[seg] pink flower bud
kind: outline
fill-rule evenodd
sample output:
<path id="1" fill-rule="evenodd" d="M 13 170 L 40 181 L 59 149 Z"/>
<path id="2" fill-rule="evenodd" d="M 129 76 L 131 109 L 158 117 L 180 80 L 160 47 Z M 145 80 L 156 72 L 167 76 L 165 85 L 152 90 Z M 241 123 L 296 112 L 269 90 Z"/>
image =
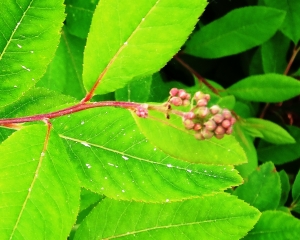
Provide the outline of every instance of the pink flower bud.
<path id="1" fill-rule="evenodd" d="M 177 95 L 179 90 L 176 88 L 172 88 L 169 93 L 171 93 L 169 94 L 173 97 Z"/>
<path id="2" fill-rule="evenodd" d="M 183 104 L 181 105 L 185 106 L 189 106 L 190 105 L 190 101 L 186 99 L 184 99 L 183 102 Z"/>
<path id="3" fill-rule="evenodd" d="M 194 135 L 196 139 L 200 140 L 204 140 L 204 138 L 200 132 L 196 132 L 198 133 L 194 133 L 196 134 Z"/>
<path id="4" fill-rule="evenodd" d="M 197 123 L 195 124 L 193 129 L 196 131 L 197 131 L 201 130 L 202 127 L 200 123 Z"/>
<path id="5" fill-rule="evenodd" d="M 209 94 L 205 94 L 204 96 L 204 100 L 205 98 L 208 102 L 210 99 L 210 95 Z"/>
<path id="6" fill-rule="evenodd" d="M 208 129 L 209 131 L 213 131 L 217 126 L 215 122 L 216 121 L 210 120 L 204 123 L 204 124 L 207 130 Z"/>
<path id="7" fill-rule="evenodd" d="M 188 112 L 184 114 L 184 118 L 187 119 L 194 119 L 195 117 L 195 113 L 193 112 Z"/>
<path id="8" fill-rule="evenodd" d="M 201 107 L 205 107 L 207 104 L 207 100 L 205 99 L 201 99 L 197 101 L 197 106 Z"/>
<path id="9" fill-rule="evenodd" d="M 214 121 L 218 124 L 222 122 L 224 119 L 223 115 L 218 113 L 219 114 L 215 114 L 213 117 Z"/>
<path id="10" fill-rule="evenodd" d="M 136 108 L 136 112 L 137 116 L 144 118 L 147 118 L 148 116 L 148 106 L 147 104 L 143 104 L 141 105 Z"/>
<path id="11" fill-rule="evenodd" d="M 214 115 L 220 112 L 221 108 L 217 105 L 212 105 L 214 106 L 210 107 L 210 110 L 213 115 Z"/>
<path id="12" fill-rule="evenodd" d="M 170 99 L 170 103 L 176 106 L 181 106 L 183 102 L 181 98 L 179 97 L 173 97 Z"/>
<path id="13" fill-rule="evenodd" d="M 206 139 L 209 139 L 213 137 L 214 136 L 214 132 L 209 131 L 206 129 L 201 132 L 203 137 Z"/>
<path id="14" fill-rule="evenodd" d="M 185 90 L 181 89 L 178 91 L 178 97 L 179 97 L 183 100 L 187 98 L 188 96 L 188 95 Z"/>
<path id="15" fill-rule="evenodd" d="M 200 91 L 197 91 L 194 95 L 195 100 L 197 101 L 201 99 L 205 98 L 205 94 Z"/>
<path id="16" fill-rule="evenodd" d="M 224 119 L 221 124 L 222 126 L 223 127 L 227 129 L 228 128 L 231 126 L 231 121 L 227 119 Z"/>
<path id="17" fill-rule="evenodd" d="M 187 120 L 183 120 L 185 121 L 183 122 L 186 129 L 194 129 L 192 128 L 196 125 L 195 124 L 192 120 L 188 119 L 185 119 Z"/>
<path id="18" fill-rule="evenodd" d="M 233 130 L 232 126 L 231 126 L 226 130 L 226 134 L 230 135 L 231 134 Z"/>
<path id="19" fill-rule="evenodd" d="M 231 121 L 231 125 L 233 125 L 236 121 L 237 120 L 233 117 L 229 120 Z"/>
<path id="20" fill-rule="evenodd" d="M 204 118 L 209 114 L 209 109 L 206 107 L 199 107 L 199 108 L 197 112 L 199 116 L 199 117 Z"/>
<path id="21" fill-rule="evenodd" d="M 223 109 L 222 114 L 225 119 L 230 119 L 232 116 L 230 110 L 226 109 Z"/>
<path id="22" fill-rule="evenodd" d="M 225 133 L 225 129 L 221 126 L 217 126 L 215 130 L 214 131 L 216 135 L 223 135 Z"/>
<path id="23" fill-rule="evenodd" d="M 224 134 L 219 134 L 221 135 L 216 135 L 214 136 L 218 139 L 222 139 L 224 136 Z"/>

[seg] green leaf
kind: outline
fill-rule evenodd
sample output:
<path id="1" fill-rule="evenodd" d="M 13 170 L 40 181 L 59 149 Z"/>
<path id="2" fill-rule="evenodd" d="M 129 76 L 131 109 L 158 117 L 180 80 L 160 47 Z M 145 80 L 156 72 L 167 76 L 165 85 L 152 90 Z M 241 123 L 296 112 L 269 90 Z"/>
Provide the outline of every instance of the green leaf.
<path id="1" fill-rule="evenodd" d="M 46 68 L 53 56 L 59 39 L 59 31 L 62 25 L 64 18 L 63 0 L 42 1 L 24 0 L 22 1 L 1 1 L 0 6 L 0 67 L 1 71 L 0 78 L 0 106 L 4 106 L 17 100 L 26 91 L 34 85 L 44 73 Z"/>
<path id="2" fill-rule="evenodd" d="M 298 173 L 293 184 L 292 191 L 293 202 L 292 205 L 292 210 L 297 212 L 300 213 L 300 171 L 298 171 Z"/>
<path id="3" fill-rule="evenodd" d="M 241 126 L 242 126 L 244 131 L 249 133 L 251 136 L 255 137 L 259 137 L 271 143 L 276 144 L 288 144 L 295 143 L 295 139 L 284 129 L 280 126 L 279 125 L 267 120 L 256 118 L 248 118 L 243 122 L 241 122 Z"/>
<path id="4" fill-rule="evenodd" d="M 257 150 L 258 156 L 260 160 L 260 161 L 267 162 L 265 161 L 270 161 L 274 162 L 274 164 L 278 165 L 293 161 L 299 158 L 300 156 L 300 128 L 299 128 L 295 126 L 286 126 L 290 133 L 292 137 L 296 140 L 296 144 L 291 144 L 273 145 L 269 143 L 260 140 L 260 144 Z"/>
<path id="5" fill-rule="evenodd" d="M 6 118 L 19 117 L 37 114 L 48 113 L 51 111 L 59 110 L 62 109 L 62 105 L 69 105 L 74 104 L 76 99 L 44 88 L 33 88 L 28 91 L 19 99 L 15 102 L 0 109 L 0 114 L 1 118 Z"/>
<path id="6" fill-rule="evenodd" d="M 215 193 L 231 186 L 240 184 L 242 179 L 232 166 L 218 166 L 199 164 L 193 164 L 181 161 L 162 152 L 155 146 L 150 143 L 141 133 L 137 127 L 129 111 L 123 109 L 105 108 L 99 108 L 97 109 L 92 109 L 66 116 L 53 120 L 53 125 L 65 142 L 73 164 L 81 181 L 83 187 L 115 199 L 135 200 L 153 202 L 162 202 L 174 200 L 179 200 L 192 197 Z"/>
<path id="7" fill-rule="evenodd" d="M 81 38 L 87 38 L 92 19 L 93 14 L 97 4 L 98 4 L 99 0 L 67 0 L 65 1 L 66 7 L 66 11 L 67 15 L 66 20 L 66 28 L 67 26 L 69 32 L 74 35 Z"/>
<path id="8" fill-rule="evenodd" d="M 227 95 L 229 96 L 225 96 L 221 98 L 220 98 L 216 104 L 220 106 L 222 108 L 233 109 L 235 105 L 236 101 L 234 96 L 232 95 Z"/>
<path id="9" fill-rule="evenodd" d="M 297 0 L 283 0 L 279 1 L 269 0 L 264 0 L 265 4 L 268 6 L 276 8 L 282 10 L 286 11 L 286 15 L 284 20 L 280 28 L 280 29 L 283 33 L 284 34 L 293 41 L 296 46 L 300 38 L 300 31 L 299 27 L 300 21 L 300 14 L 299 16 L 300 8 L 300 2 Z"/>
<path id="10" fill-rule="evenodd" d="M 257 224 L 255 225 L 253 230 L 243 239 L 248 240 L 272 240 L 276 239 L 277 240 L 298 239 L 300 230 L 300 221 L 291 215 L 280 211 L 267 211 L 263 212 Z"/>
<path id="11" fill-rule="evenodd" d="M 285 69 L 287 65 L 286 56 L 289 49 L 290 43 L 289 39 L 279 32 L 277 32 L 271 39 L 263 44 L 262 44 L 261 48 L 262 60 L 263 68 L 265 73 L 284 73 Z"/>
<path id="12" fill-rule="evenodd" d="M 278 29 L 284 20 L 285 13 L 286 12 L 271 8 L 259 6 L 246 7 L 233 10 L 224 16 L 203 27 L 191 37 L 186 46 L 185 52 L 192 55 L 204 58 L 218 58 L 235 54 L 242 52 L 259 45 L 268 40 Z"/>
<path id="13" fill-rule="evenodd" d="M 270 73 L 269 74 L 259 75 L 250 76 L 237 82 L 229 87 L 227 91 L 232 94 L 238 98 L 251 101 L 262 102 L 279 102 L 287 100 L 296 96 L 300 94 L 300 82 L 294 78 L 278 74 Z"/>
<path id="14" fill-rule="evenodd" d="M 284 206 L 284 205 L 286 202 L 287 201 L 290 190 L 290 185 L 289 178 L 287 174 L 284 170 L 281 170 L 279 173 L 281 185 L 281 197 L 279 206 Z"/>
<path id="15" fill-rule="evenodd" d="M 253 226 L 259 218 L 260 213 L 254 208 L 232 196 L 225 194 L 216 194 L 218 195 L 188 200 L 181 202 L 158 204 L 150 204 L 139 202 L 129 202 L 106 199 L 100 203 L 88 217 L 84 221 L 79 228 L 74 239 L 111 239 L 115 238 L 126 239 L 218 239 L 236 239 L 241 239 Z"/>
<path id="16" fill-rule="evenodd" d="M 141 77 L 150 75 L 162 68 L 171 57 L 176 54 L 187 38 L 193 29 L 199 17 L 207 4 L 205 0 L 179 0 L 175 1 L 167 0 L 140 0 L 133 3 L 129 0 L 101 0 L 95 11 L 87 41 L 84 57 L 83 79 L 85 88 L 89 91 L 101 78 L 101 83 L 95 93 L 100 94 L 111 92 L 123 87 L 135 77 Z"/>
<path id="17" fill-rule="evenodd" d="M 1 214 L 0 222 L 1 226 L 0 233 L 0 239 L 66 239 L 75 221 L 79 206 L 79 199 L 80 189 L 78 181 L 62 142 L 55 132 L 51 130 L 49 141 L 47 141 L 46 133 L 47 129 L 44 125 L 33 125 L 16 132 L 0 145 L 0 197 L 1 201 L 0 216 Z"/>
<path id="18" fill-rule="evenodd" d="M 66 31 L 66 27 L 62 29 L 60 43 L 58 47 L 54 57 L 52 61 L 49 65 L 45 74 L 42 78 L 37 84 L 37 86 L 43 87 L 60 92 L 64 94 L 69 95 L 81 100 L 85 95 L 85 91 L 82 80 L 83 49 L 84 51 L 85 41 L 70 34 Z"/>
<path id="19" fill-rule="evenodd" d="M 149 119 L 143 119 L 134 115 L 136 121 L 143 134 L 155 145 L 171 156 L 175 157 L 188 162 L 209 164 L 230 165 L 236 165 L 244 163 L 248 160 L 247 159 L 243 150 L 233 136 L 226 136 L 220 140 L 215 138 L 198 141 L 194 136 L 193 131 L 189 131 L 184 128 L 181 117 L 172 114 L 168 120 L 163 114 L 151 111 Z"/>
<path id="20" fill-rule="evenodd" d="M 86 209 L 92 205 L 97 203 L 103 199 L 105 197 L 102 195 L 98 195 L 100 194 L 91 191 L 84 188 L 81 188 L 80 201 L 80 211 L 84 210 Z"/>
<path id="21" fill-rule="evenodd" d="M 6 128 L 1 126 L 0 129 L 0 142 L 2 142 L 10 136 L 15 130 Z"/>
<path id="22" fill-rule="evenodd" d="M 262 211 L 273 209 L 275 209 L 278 207 L 281 195 L 280 180 L 279 174 L 277 173 L 273 163 L 269 162 L 262 165 L 255 171 L 250 175 L 247 182 L 237 188 L 234 193 L 236 195 L 241 199 L 245 200 L 246 202 Z"/>
<path id="23" fill-rule="evenodd" d="M 149 97 L 150 93 L 150 88 L 152 81 L 152 77 L 151 75 L 143 78 L 138 78 L 127 84 L 124 88 L 120 89 L 118 89 L 115 93 L 115 97 L 117 101 L 142 102 L 140 103 L 142 103 L 147 101 Z"/>

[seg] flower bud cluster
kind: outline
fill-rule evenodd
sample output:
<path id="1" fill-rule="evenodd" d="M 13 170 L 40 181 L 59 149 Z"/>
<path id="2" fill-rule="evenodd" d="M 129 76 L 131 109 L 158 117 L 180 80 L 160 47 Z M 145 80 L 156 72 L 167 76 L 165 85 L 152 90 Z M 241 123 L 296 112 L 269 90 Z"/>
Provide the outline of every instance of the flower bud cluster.
<path id="1" fill-rule="evenodd" d="M 225 134 L 231 134 L 233 125 L 235 123 L 236 119 L 232 116 L 231 111 L 227 109 L 223 109 L 217 105 L 214 105 L 209 108 L 208 109 L 207 105 L 210 99 L 210 95 L 203 93 L 199 91 L 195 93 L 195 94 L 192 100 L 195 105 L 190 111 L 183 114 L 183 123 L 186 129 L 195 131 L 195 137 L 198 139 L 209 139 L 213 137 L 213 136 L 219 139 L 223 138 Z"/>
<path id="2" fill-rule="evenodd" d="M 142 104 L 137 107 L 135 113 L 136 111 L 137 116 L 143 118 L 147 118 L 148 116 L 148 104 Z"/>
<path id="3" fill-rule="evenodd" d="M 169 93 L 170 93 L 170 96 L 169 101 L 172 105 L 177 106 L 187 106 L 191 103 L 190 102 L 191 95 L 184 90 L 182 89 L 172 88 Z"/>

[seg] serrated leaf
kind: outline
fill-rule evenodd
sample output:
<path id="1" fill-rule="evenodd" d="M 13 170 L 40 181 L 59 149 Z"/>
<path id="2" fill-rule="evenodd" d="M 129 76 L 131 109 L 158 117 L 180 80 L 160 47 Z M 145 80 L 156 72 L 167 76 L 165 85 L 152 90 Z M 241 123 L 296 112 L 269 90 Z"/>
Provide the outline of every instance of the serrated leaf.
<path id="1" fill-rule="evenodd" d="M 101 0 L 95 11 L 87 41 L 84 57 L 84 64 L 83 77 L 85 88 L 91 90 L 95 83 L 101 80 L 101 83 L 95 93 L 100 94 L 111 92 L 123 87 L 135 77 L 140 77 L 150 75 L 161 69 L 172 56 L 176 54 L 194 28 L 198 18 L 204 10 L 207 3 L 205 0 L 140 0 L 133 3 L 129 0 L 120 1 L 118 0 Z"/>
<path id="2" fill-rule="evenodd" d="M 247 162 L 246 156 L 242 148 L 233 136 L 226 136 L 220 140 L 215 138 L 198 141 L 194 136 L 194 132 L 185 130 L 180 117 L 173 115 L 168 119 L 162 114 L 151 111 L 149 119 L 143 119 L 134 115 L 136 121 L 142 133 L 155 145 L 171 156 L 175 157 L 188 162 L 197 163 L 227 165 L 238 165 Z"/>
<path id="3" fill-rule="evenodd" d="M 50 134 L 49 142 L 46 136 L 47 129 L 44 125 L 33 125 L 16 132 L 0 145 L 0 153 L 1 157 L 0 162 L 0 197 L 1 201 L 0 216 L 1 214 L 0 222 L 1 226 L 0 233 L 0 239 L 66 239 L 76 219 L 77 212 L 79 207 L 79 201 L 80 187 L 75 173 L 70 162 L 61 140 L 53 130 Z"/>
<path id="4" fill-rule="evenodd" d="M 70 105 L 75 103 L 76 99 L 44 88 L 33 88 L 28 91 L 19 99 L 15 102 L 6 106 L 0 110 L 0 114 L 1 118 L 6 118 L 19 117 L 37 114 L 48 113 L 51 111 L 59 110 L 62 108 L 61 105 Z"/>
<path id="5" fill-rule="evenodd" d="M 250 101 L 261 102 L 281 102 L 287 100 L 296 96 L 300 94 L 300 82 L 292 77 L 278 74 L 270 73 L 269 74 L 259 75 L 250 76 L 239 81 L 228 88 L 227 91 L 232 94 L 238 98 Z"/>
<path id="6" fill-rule="evenodd" d="M 92 19 L 93 13 L 99 1 L 100 0 L 67 0 L 65 1 L 66 7 L 66 11 L 67 15 L 66 20 L 66 28 L 67 26 L 69 32 L 74 35 L 81 38 L 87 38 Z"/>
<path id="7" fill-rule="evenodd" d="M 300 157 L 300 128 L 299 128 L 295 126 L 286 126 L 290 133 L 292 137 L 296 140 L 296 144 L 291 144 L 273 145 L 269 143 L 260 140 L 260 144 L 257 150 L 258 156 L 260 160 L 260 161 L 267 162 L 265 161 L 270 161 L 274 162 L 274 164 L 278 165 L 293 161 Z"/>
<path id="8" fill-rule="evenodd" d="M 262 61 L 263 67 L 265 73 L 284 73 L 285 69 L 287 65 L 286 57 L 290 44 L 290 43 L 289 39 L 285 37 L 282 33 L 278 32 L 275 35 L 261 46 Z"/>
<path id="9" fill-rule="evenodd" d="M 262 213 L 262 214 L 257 224 L 255 225 L 253 230 L 247 234 L 248 235 L 242 239 L 249 240 L 272 240 L 276 239 L 277 240 L 298 239 L 300 230 L 300 221 L 291 215 L 280 211 L 266 211 Z"/>
<path id="10" fill-rule="evenodd" d="M 271 143 L 276 144 L 290 144 L 295 143 L 295 139 L 284 129 L 280 126 L 279 125 L 267 120 L 256 118 L 246 118 L 245 121 L 241 123 L 241 125 L 244 131 L 249 133 L 251 136 L 255 137 L 259 137 Z"/>
<path id="11" fill-rule="evenodd" d="M 118 101 L 140 102 L 142 103 L 147 101 L 149 97 L 150 93 L 150 88 L 152 81 L 152 75 L 149 76 L 141 78 L 135 78 L 132 82 L 128 83 L 125 87 L 116 91 L 115 92 L 115 99 Z"/>
<path id="12" fill-rule="evenodd" d="M 298 25 L 299 27 L 300 21 L 300 17 L 299 13 L 300 9 L 300 2 L 297 0 L 283 0 L 279 1 L 269 0 L 264 0 L 265 4 L 268 6 L 276 8 L 282 10 L 286 11 L 286 14 L 283 22 L 280 28 L 281 31 L 289 38 L 293 41 L 296 46 L 300 38 L 300 31 Z"/>
<path id="13" fill-rule="evenodd" d="M 34 85 L 44 73 L 47 65 L 53 56 L 59 39 L 59 31 L 62 25 L 64 18 L 64 9 L 62 0 L 44 1 L 39 1 L 25 0 L 23 1 L 1 1 L 0 4 L 0 57 L 0 67 L 1 71 L 0 78 L 0 106 L 4 106 L 17 100 L 26 91 Z"/>
<path id="14" fill-rule="evenodd" d="M 290 185 L 289 178 L 287 174 L 284 170 L 281 170 L 279 173 L 281 185 L 281 197 L 279 206 L 284 206 L 288 198 L 290 190 Z"/>
<path id="15" fill-rule="evenodd" d="M 254 208 L 232 196 L 224 194 L 216 194 L 218 195 L 188 200 L 181 202 L 158 204 L 152 204 L 133 202 L 118 201 L 110 199 L 106 199 L 100 203 L 88 217 L 84 221 L 79 228 L 74 239 L 111 239 L 115 238 L 126 239 L 149 239 L 149 235 L 153 239 L 230 239 L 241 239 L 253 226 L 261 214 Z"/>
<path id="16" fill-rule="evenodd" d="M 203 27 L 191 37 L 186 46 L 185 52 L 192 55 L 204 58 L 218 58 L 235 54 L 245 51 L 261 44 L 270 38 L 280 26 L 284 19 L 285 13 L 286 12 L 271 8 L 259 6 L 253 6 L 249 7 L 246 7 L 233 10 L 224 16 Z"/>
<path id="17" fill-rule="evenodd" d="M 234 193 L 236 195 L 241 199 L 247 202 L 251 205 L 257 208 L 261 211 L 269 210 L 271 209 L 275 209 L 278 207 L 281 195 L 280 180 L 279 174 L 277 173 L 273 163 L 269 162 L 262 165 L 248 177 L 248 181 L 243 184 L 236 189 Z"/>
<path id="18" fill-rule="evenodd" d="M 93 109 L 60 118 L 53 121 L 53 125 L 65 142 L 72 161 L 83 186 L 94 191 L 115 199 L 135 200 L 151 202 L 164 202 L 167 200 L 179 200 L 202 195 L 215 193 L 234 185 L 240 184 L 242 179 L 233 168 L 232 166 L 218 166 L 199 164 L 193 164 L 181 161 L 162 152 L 155 146 L 150 143 L 141 133 L 137 127 L 131 115 L 127 110 L 110 108 Z"/>
<path id="19" fill-rule="evenodd" d="M 49 65 L 45 74 L 36 86 L 43 87 L 68 95 L 75 97 L 81 100 L 85 96 L 86 92 L 83 85 L 82 77 L 83 52 L 86 41 L 71 35 L 67 31 L 64 27 L 61 32 L 61 37 L 60 42 L 54 57 L 52 61 Z"/>
<path id="20" fill-rule="evenodd" d="M 293 202 L 292 205 L 292 210 L 293 210 L 300 213 L 300 171 L 298 171 L 298 173 L 293 184 L 292 191 Z"/>

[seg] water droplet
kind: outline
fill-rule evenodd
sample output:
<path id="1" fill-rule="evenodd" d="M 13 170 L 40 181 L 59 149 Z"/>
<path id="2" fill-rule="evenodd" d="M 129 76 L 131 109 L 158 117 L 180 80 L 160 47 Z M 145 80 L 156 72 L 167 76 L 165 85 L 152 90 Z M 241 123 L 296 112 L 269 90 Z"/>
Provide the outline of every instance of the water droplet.
<path id="1" fill-rule="evenodd" d="M 68 115 L 68 119 L 70 116 L 71 115 Z"/>
<path id="2" fill-rule="evenodd" d="M 142 21 L 146 20 L 144 19 L 146 18 L 142 18 Z"/>
<path id="3" fill-rule="evenodd" d="M 101 187 L 101 190 L 104 190 L 104 187 Z"/>
<path id="4" fill-rule="evenodd" d="M 14 85 L 15 88 L 17 88 L 17 85 Z"/>
<path id="5" fill-rule="evenodd" d="M 29 188 L 28 191 L 31 192 L 31 188 Z"/>
<path id="6" fill-rule="evenodd" d="M 154 152 L 155 151 L 158 149 L 154 148 Z"/>
<path id="7" fill-rule="evenodd" d="M 127 40 L 124 44 L 124 45 L 128 45 L 128 44 Z"/>
<path id="8" fill-rule="evenodd" d="M 86 122 L 83 121 L 81 121 L 81 125 L 82 125 Z"/>
<path id="9" fill-rule="evenodd" d="M 46 155 L 45 154 L 43 151 L 41 154 L 42 157 Z"/>
<path id="10" fill-rule="evenodd" d="M 28 71 L 30 71 L 30 69 L 24 66 L 21 66 L 22 68 Z"/>
<path id="11" fill-rule="evenodd" d="M 187 169 L 187 172 L 191 173 L 192 171 L 193 170 Z"/>
<path id="12" fill-rule="evenodd" d="M 112 166 L 116 166 L 114 164 L 110 163 L 108 163 L 108 165 Z"/>
<path id="13" fill-rule="evenodd" d="M 31 50 L 30 53 L 34 53 L 35 52 Z"/>
<path id="14" fill-rule="evenodd" d="M 207 171 L 208 170 L 204 170 L 205 174 Z"/>
<path id="15" fill-rule="evenodd" d="M 125 192 L 125 190 L 122 190 L 122 192 Z"/>
<path id="16" fill-rule="evenodd" d="M 33 81 L 36 79 L 32 78 L 32 82 Z"/>
<path id="17" fill-rule="evenodd" d="M 167 167 L 172 168 L 173 167 L 172 164 L 167 164 Z"/>
<path id="18" fill-rule="evenodd" d="M 107 177 L 104 177 L 104 179 L 107 179 Z"/>
<path id="19" fill-rule="evenodd" d="M 171 200 L 167 199 L 166 198 L 166 202 L 169 202 Z"/>
<path id="20" fill-rule="evenodd" d="M 92 166 L 90 164 L 86 164 L 87 168 L 91 168 Z"/>
<path id="21" fill-rule="evenodd" d="M 19 44 L 16 45 L 20 48 L 21 48 L 23 47 Z"/>
<path id="22" fill-rule="evenodd" d="M 87 147 L 92 147 L 86 142 L 80 142 L 81 144 Z"/>

